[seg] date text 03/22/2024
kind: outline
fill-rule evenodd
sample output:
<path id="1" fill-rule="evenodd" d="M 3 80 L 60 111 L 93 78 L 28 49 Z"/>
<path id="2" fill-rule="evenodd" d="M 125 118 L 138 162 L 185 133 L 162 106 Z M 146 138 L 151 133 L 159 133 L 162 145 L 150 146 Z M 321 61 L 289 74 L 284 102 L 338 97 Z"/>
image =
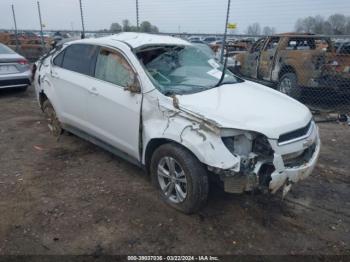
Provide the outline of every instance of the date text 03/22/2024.
<path id="1" fill-rule="evenodd" d="M 218 257 L 214 256 L 200 255 L 202 256 L 128 256 L 127 259 L 129 261 L 218 261 L 220 260 Z"/>

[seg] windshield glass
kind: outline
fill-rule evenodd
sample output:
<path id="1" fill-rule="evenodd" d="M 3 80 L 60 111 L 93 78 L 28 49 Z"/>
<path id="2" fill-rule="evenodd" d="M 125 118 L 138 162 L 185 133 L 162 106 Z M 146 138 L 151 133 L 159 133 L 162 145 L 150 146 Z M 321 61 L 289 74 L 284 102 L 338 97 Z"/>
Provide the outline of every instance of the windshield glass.
<path id="1" fill-rule="evenodd" d="M 154 46 L 143 49 L 136 53 L 138 57 L 143 64 L 151 80 L 160 91 L 165 95 L 182 94 L 187 94 L 199 92 L 215 87 L 221 78 L 223 66 L 217 62 L 214 55 L 207 46 L 201 45 L 190 45 L 188 46 Z M 234 76 L 230 71 L 226 70 L 225 73 L 225 78 L 221 84 L 236 83 L 244 81 Z"/>

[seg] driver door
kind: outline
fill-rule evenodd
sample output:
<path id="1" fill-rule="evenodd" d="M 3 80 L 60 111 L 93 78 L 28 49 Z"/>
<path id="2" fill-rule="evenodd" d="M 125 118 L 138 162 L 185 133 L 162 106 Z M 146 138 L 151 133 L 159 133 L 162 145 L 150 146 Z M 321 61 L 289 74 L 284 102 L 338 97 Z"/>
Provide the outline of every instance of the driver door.
<path id="1" fill-rule="evenodd" d="M 140 87 L 135 71 L 131 65 L 122 53 L 110 48 L 101 47 L 98 53 L 96 63 L 94 77 L 90 83 L 87 107 L 87 115 L 92 135 L 132 157 L 139 160 L 139 131 L 141 104 L 141 92 L 132 92 L 125 89 L 131 84 L 136 84 Z"/>
<path id="2" fill-rule="evenodd" d="M 278 37 L 270 37 L 268 41 L 262 52 L 261 52 L 259 65 L 258 68 L 258 73 L 259 79 L 261 79 L 269 81 L 271 80 L 271 74 L 275 61 L 275 56 L 280 38 Z"/>
<path id="3" fill-rule="evenodd" d="M 265 42 L 266 38 L 261 38 L 263 39 L 259 39 L 251 48 L 248 54 L 247 53 L 246 63 L 244 63 L 245 68 L 244 72 L 245 71 L 244 75 L 256 79 L 258 74 L 258 64 L 260 55 L 260 51 L 261 51 Z"/>

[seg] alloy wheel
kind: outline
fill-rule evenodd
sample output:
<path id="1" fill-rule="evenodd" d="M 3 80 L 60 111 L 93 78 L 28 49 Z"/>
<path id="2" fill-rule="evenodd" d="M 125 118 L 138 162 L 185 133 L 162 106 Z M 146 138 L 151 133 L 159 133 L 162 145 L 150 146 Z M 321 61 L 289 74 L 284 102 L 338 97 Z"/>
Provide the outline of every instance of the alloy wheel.
<path id="1" fill-rule="evenodd" d="M 181 166 L 174 158 L 166 156 L 160 159 L 157 169 L 158 181 L 161 189 L 164 195 L 172 202 L 177 204 L 182 202 L 186 199 L 187 193 L 187 180 L 185 172 Z"/>

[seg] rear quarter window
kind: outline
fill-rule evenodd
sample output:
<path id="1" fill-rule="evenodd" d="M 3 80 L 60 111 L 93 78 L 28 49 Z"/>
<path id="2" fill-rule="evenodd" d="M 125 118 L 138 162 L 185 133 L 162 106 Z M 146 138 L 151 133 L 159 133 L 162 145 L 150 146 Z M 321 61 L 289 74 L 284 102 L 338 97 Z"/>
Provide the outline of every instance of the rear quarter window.
<path id="1" fill-rule="evenodd" d="M 60 67 L 62 66 L 64 55 L 65 51 L 64 50 L 58 54 L 53 60 L 53 64 Z"/>

